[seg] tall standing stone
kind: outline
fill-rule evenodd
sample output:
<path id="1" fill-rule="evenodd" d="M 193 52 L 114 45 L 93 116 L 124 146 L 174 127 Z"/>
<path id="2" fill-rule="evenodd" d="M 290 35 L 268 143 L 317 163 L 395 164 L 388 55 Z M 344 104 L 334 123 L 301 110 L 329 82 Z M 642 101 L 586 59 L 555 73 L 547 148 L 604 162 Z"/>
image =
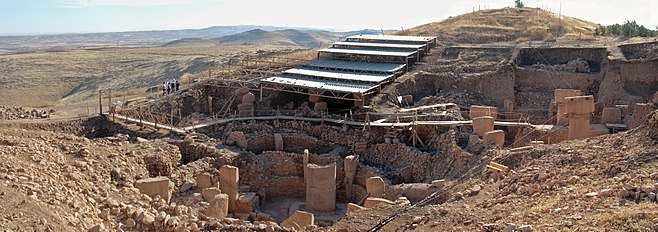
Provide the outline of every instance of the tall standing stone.
<path id="1" fill-rule="evenodd" d="M 309 164 L 307 171 L 308 177 L 306 187 L 306 205 L 311 210 L 321 212 L 331 212 L 336 210 L 336 163 L 324 166 L 320 166 L 313 164 Z"/>
<path id="2" fill-rule="evenodd" d="M 565 114 L 569 121 L 568 135 L 568 139 L 576 139 L 585 138 L 590 136 L 590 121 L 595 108 L 593 96 L 588 96 L 569 97 L 565 98 Z"/>
<path id="3" fill-rule="evenodd" d="M 276 133 L 274 134 L 275 150 L 278 151 L 282 151 L 284 148 L 284 141 L 282 135 L 278 133 Z"/>
<path id="4" fill-rule="evenodd" d="M 480 116 L 482 117 L 477 117 L 472 119 L 472 124 L 473 130 L 477 135 L 482 136 L 486 133 L 494 130 L 494 118 L 490 116 Z"/>
<path id="5" fill-rule="evenodd" d="M 221 192 L 227 195 L 228 199 L 228 208 L 229 212 L 234 212 L 236 203 L 238 196 L 239 169 L 236 167 L 228 165 L 225 165 L 220 168 L 220 186 Z"/>
<path id="6" fill-rule="evenodd" d="M 304 179 L 304 183 L 307 184 L 307 179 L 308 175 L 307 171 L 310 157 L 310 154 L 308 149 L 305 149 L 303 155 L 303 167 Z"/>
<path id="7" fill-rule="evenodd" d="M 569 122 L 568 121 L 565 115 L 566 111 L 566 107 L 565 98 L 570 97 L 581 96 L 582 94 L 583 93 L 579 90 L 571 89 L 555 89 L 554 94 L 554 100 L 557 106 L 557 125 L 565 125 Z"/>
<path id="8" fill-rule="evenodd" d="M 350 155 L 345 158 L 344 161 L 345 180 L 346 186 L 346 198 L 348 201 L 352 199 L 353 186 L 354 178 L 355 178 L 358 166 L 358 156 Z"/>

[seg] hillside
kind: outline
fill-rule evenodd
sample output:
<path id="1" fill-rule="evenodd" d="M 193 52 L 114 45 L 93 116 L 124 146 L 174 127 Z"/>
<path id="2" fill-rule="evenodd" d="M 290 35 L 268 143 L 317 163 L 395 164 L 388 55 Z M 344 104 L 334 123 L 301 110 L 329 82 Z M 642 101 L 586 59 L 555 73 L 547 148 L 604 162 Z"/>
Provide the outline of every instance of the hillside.
<path id="1" fill-rule="evenodd" d="M 38 50 L 58 50 L 76 48 L 88 48 L 126 46 L 156 46 L 164 44 L 171 41 L 186 38 L 194 38 L 207 39 L 240 33 L 251 30 L 257 29 L 271 31 L 289 29 L 302 29 L 307 30 L 311 28 L 285 27 L 280 27 L 257 25 L 239 25 L 237 26 L 216 26 L 199 29 L 144 31 L 115 32 L 99 33 L 64 34 L 46 35 L 20 36 L 0 36 L 0 51 L 7 51 L 16 52 Z"/>
<path id="2" fill-rule="evenodd" d="M 338 37 L 336 33 L 321 31 L 307 31 L 291 30 L 269 31 L 256 29 L 233 35 L 226 36 L 215 39 L 220 45 L 271 45 L 294 46 L 316 47 L 322 44 L 326 44 L 337 41 Z"/>
<path id="3" fill-rule="evenodd" d="M 144 93 L 144 87 L 158 86 L 164 81 L 174 78 L 178 79 L 225 64 L 228 60 L 246 56 L 268 55 L 272 52 L 290 52 L 300 48 L 264 46 L 216 46 L 175 47 L 131 48 L 116 48 L 77 50 L 69 50 L 57 52 L 32 52 L 0 55 L 0 86 L 4 87 L 0 94 L 0 105 L 45 106 L 51 105 L 58 101 L 82 100 L 95 95 L 98 91 L 111 88 L 116 92 L 130 91 Z"/>
<path id="4" fill-rule="evenodd" d="M 525 41 L 541 41 L 555 38 L 556 33 L 562 36 L 571 37 L 592 37 L 597 24 L 571 17 L 565 16 L 560 17 L 547 11 L 535 8 L 504 8 L 500 9 L 483 10 L 467 14 L 456 16 L 440 21 L 426 24 L 399 32 L 396 34 L 407 35 L 418 35 L 437 36 L 439 41 L 454 43 L 515 43 Z"/>
<path id="5" fill-rule="evenodd" d="M 163 45 L 164 47 L 173 46 L 187 46 L 210 45 L 224 45 L 228 46 L 243 45 L 262 45 L 285 46 L 317 47 L 321 45 L 326 45 L 337 41 L 341 38 L 349 35 L 364 34 L 380 34 L 381 30 L 375 30 L 367 29 L 356 31 L 340 32 L 336 32 L 313 30 L 298 30 L 292 29 L 271 31 L 258 29 L 252 30 L 232 35 L 209 39 L 195 38 L 185 38 L 172 41 Z M 394 32 L 392 30 L 385 30 L 384 33 Z"/>

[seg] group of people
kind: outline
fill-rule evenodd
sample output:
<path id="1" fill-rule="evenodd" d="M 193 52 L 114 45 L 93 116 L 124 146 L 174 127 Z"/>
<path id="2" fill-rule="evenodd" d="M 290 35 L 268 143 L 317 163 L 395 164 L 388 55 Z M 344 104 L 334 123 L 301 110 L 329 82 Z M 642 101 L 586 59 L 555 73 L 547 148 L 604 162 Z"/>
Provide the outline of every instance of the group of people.
<path id="1" fill-rule="evenodd" d="M 163 87 L 162 94 L 164 97 L 164 95 L 179 91 L 180 87 L 180 83 L 175 79 L 173 77 L 171 82 L 163 82 Z"/>

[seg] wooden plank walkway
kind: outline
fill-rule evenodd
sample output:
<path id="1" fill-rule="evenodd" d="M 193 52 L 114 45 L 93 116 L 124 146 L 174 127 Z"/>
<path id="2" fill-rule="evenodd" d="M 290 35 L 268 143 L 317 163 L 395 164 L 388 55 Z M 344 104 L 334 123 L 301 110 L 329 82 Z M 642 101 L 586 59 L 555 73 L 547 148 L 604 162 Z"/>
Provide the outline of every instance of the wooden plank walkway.
<path id="1" fill-rule="evenodd" d="M 104 115 L 109 119 L 112 117 L 114 117 L 121 120 L 128 121 L 135 123 L 141 123 L 145 125 L 151 126 L 159 129 L 163 129 L 171 131 L 176 133 L 183 134 L 187 133 L 187 131 L 181 128 L 167 125 L 159 124 L 142 120 L 132 118 L 124 116 L 118 114 L 114 114 L 114 116 L 113 116 L 108 113 L 103 113 L 103 115 Z"/>
<path id="2" fill-rule="evenodd" d="M 266 116 L 244 117 L 221 119 L 182 128 L 159 124 L 136 119 L 116 114 L 115 117 L 119 119 L 142 124 L 183 134 L 184 133 L 198 129 L 220 124 L 224 124 L 236 121 L 246 121 L 257 120 L 261 121 L 282 120 L 288 120 L 314 122 L 318 122 L 338 124 L 343 124 L 353 126 L 391 127 L 405 127 L 412 126 L 414 122 L 407 122 L 391 123 L 376 121 L 367 123 L 365 122 L 344 120 L 340 119 L 324 118 L 314 118 L 290 116 Z M 472 125 L 471 119 L 466 121 L 416 121 L 414 125 L 456 126 Z M 500 126 L 528 126 L 532 127 L 533 125 L 529 123 L 509 122 L 496 121 L 493 125 Z M 108 118 L 111 117 L 108 113 L 104 113 Z"/>

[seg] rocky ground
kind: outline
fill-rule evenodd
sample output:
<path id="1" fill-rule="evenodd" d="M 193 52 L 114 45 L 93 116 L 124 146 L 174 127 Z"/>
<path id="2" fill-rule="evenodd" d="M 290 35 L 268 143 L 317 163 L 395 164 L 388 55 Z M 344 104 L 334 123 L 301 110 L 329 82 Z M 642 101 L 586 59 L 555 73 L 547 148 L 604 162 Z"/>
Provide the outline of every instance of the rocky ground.
<path id="1" fill-rule="evenodd" d="M 553 145 L 540 145 L 531 150 L 518 152 L 500 151 L 494 160 L 511 168 L 513 172 L 506 175 L 495 174 L 486 170 L 472 175 L 463 182 L 445 186 L 452 190 L 452 196 L 446 203 L 413 209 L 397 206 L 391 206 L 362 211 L 357 215 L 346 217 L 333 228 L 351 228 L 364 230 L 391 215 L 397 215 L 396 219 L 384 227 L 383 231 L 404 230 L 435 231 L 457 230 L 466 231 L 547 231 L 649 231 L 658 230 L 658 206 L 656 197 L 658 186 L 658 110 L 648 125 L 631 131 L 581 140 L 567 141 Z"/>
<path id="2" fill-rule="evenodd" d="M 0 106 L 0 120 L 5 120 L 28 119 L 38 119 L 49 118 L 51 115 L 48 115 L 54 111 L 43 110 L 26 107 Z"/>
<path id="3" fill-rule="evenodd" d="M 0 180 L 0 228 L 10 231 L 194 231 L 222 228 L 239 231 L 268 230 L 282 230 L 276 223 L 258 222 L 253 223 L 233 218 L 219 220 L 203 216 L 208 203 L 203 200 L 201 194 L 184 181 L 199 171 L 199 164 L 191 163 L 189 169 L 184 166 L 174 170 L 172 164 L 178 165 L 181 155 L 178 148 L 162 140 L 147 140 L 122 134 L 94 139 L 69 134 L 36 129 L 22 129 L 18 126 L 11 126 L 0 129 Z M 156 175 L 164 175 L 172 177 L 176 184 L 176 191 L 170 204 L 166 204 L 163 199 L 157 196 L 153 198 L 143 194 L 133 186 L 134 181 Z M 153 157 L 170 157 L 163 160 Z"/>

